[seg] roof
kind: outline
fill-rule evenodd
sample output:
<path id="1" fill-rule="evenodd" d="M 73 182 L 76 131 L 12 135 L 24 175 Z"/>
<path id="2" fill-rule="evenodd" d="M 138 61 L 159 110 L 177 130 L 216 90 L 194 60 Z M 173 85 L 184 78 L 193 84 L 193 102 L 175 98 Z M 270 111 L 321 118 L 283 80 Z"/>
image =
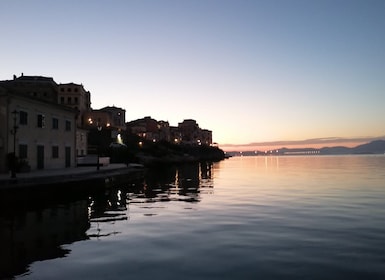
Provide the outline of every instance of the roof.
<path id="1" fill-rule="evenodd" d="M 15 80 L 20 81 L 27 81 L 36 82 L 34 81 L 43 82 L 51 82 L 56 83 L 53 79 L 52 77 L 36 76 L 26 76 L 22 75 L 22 76 L 16 78 Z"/>

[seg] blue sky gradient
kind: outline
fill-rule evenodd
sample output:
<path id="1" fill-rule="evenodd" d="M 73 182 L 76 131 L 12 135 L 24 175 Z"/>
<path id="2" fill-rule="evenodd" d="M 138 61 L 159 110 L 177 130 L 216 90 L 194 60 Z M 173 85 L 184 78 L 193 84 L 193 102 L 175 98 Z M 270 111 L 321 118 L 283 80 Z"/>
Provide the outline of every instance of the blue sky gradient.
<path id="1" fill-rule="evenodd" d="M 52 76 L 57 83 L 80 82 L 92 95 L 92 107 L 96 109 L 113 105 L 127 109 L 126 117 L 127 121 L 148 116 L 161 120 L 168 120 L 172 126 L 187 118 L 195 118 L 201 127 L 213 130 L 213 140 L 221 144 L 242 144 L 272 141 L 291 141 L 329 137 L 357 138 L 385 136 L 385 0 L 323 0 L 316 1 L 294 0 L 254 0 L 228 1 L 224 0 L 102 1 L 43 1 L 1 0 L 0 5 L 0 26 L 2 37 L 0 51 L 0 80 L 11 79 L 14 74 Z"/>

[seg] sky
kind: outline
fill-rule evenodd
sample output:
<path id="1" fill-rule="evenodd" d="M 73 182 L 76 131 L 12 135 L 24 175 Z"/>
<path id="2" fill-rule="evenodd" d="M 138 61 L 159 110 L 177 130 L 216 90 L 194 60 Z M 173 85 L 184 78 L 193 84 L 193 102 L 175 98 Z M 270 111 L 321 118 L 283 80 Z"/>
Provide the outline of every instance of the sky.
<path id="1" fill-rule="evenodd" d="M 167 121 L 174 126 L 185 119 L 195 119 L 201 128 L 213 130 L 213 142 L 225 149 L 256 147 L 270 143 L 319 145 L 326 138 L 331 146 L 330 139 L 344 140 L 348 143 L 355 143 L 385 136 L 385 1 L 381 0 L 139 0 L 82 0 L 52 1 L 0 0 L 0 80 L 12 79 L 13 75 L 33 75 L 53 77 L 57 83 L 79 83 L 91 92 L 92 108 L 97 109 L 107 106 L 116 106 L 126 109 L 126 122 L 147 116 Z"/>

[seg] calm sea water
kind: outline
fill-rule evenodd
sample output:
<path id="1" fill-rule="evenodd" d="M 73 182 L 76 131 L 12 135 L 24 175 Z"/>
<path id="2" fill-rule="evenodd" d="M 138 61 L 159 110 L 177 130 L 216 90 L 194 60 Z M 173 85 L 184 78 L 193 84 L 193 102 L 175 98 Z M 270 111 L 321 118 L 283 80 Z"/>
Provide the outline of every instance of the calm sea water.
<path id="1" fill-rule="evenodd" d="M 150 170 L 143 182 L 128 186 L 110 183 L 108 191 L 48 206 L 25 209 L 16 213 L 1 213 L 1 274 L 14 275 L 18 279 L 385 279 L 385 155 L 374 156 L 332 156 L 236 157 L 218 163 L 188 165 Z"/>

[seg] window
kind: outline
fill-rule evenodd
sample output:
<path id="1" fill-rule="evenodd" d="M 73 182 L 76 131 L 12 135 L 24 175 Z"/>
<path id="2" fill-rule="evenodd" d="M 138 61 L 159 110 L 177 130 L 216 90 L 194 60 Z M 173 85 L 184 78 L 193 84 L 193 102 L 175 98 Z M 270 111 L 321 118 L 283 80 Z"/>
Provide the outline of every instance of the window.
<path id="1" fill-rule="evenodd" d="M 62 96 L 60 99 L 61 104 L 64 104 L 65 100 L 64 96 L 63 98 Z"/>
<path id="2" fill-rule="evenodd" d="M 70 104 L 71 104 L 71 97 L 67 97 L 67 103 Z"/>
<path id="3" fill-rule="evenodd" d="M 64 92 L 64 88 L 60 88 L 60 91 L 63 92 Z"/>
<path id="4" fill-rule="evenodd" d="M 27 125 L 28 123 L 28 113 L 24 111 L 20 111 L 19 114 L 19 119 L 20 119 L 19 121 L 20 125 Z"/>
<path id="5" fill-rule="evenodd" d="M 59 158 L 59 147 L 57 146 L 52 146 L 52 158 Z"/>
<path id="6" fill-rule="evenodd" d="M 20 144 L 19 147 L 19 157 L 20 159 L 24 159 L 28 158 L 28 146 L 24 144 Z"/>
<path id="7" fill-rule="evenodd" d="M 71 129 L 71 121 L 67 120 L 65 122 L 65 129 L 66 131 L 70 131 Z"/>
<path id="8" fill-rule="evenodd" d="M 59 120 L 56 118 L 52 118 L 52 129 L 58 129 L 59 125 Z"/>
<path id="9" fill-rule="evenodd" d="M 75 104 L 78 104 L 78 97 L 74 97 L 74 100 Z"/>
<path id="10" fill-rule="evenodd" d="M 41 114 L 38 114 L 37 117 L 37 127 L 42 128 L 46 127 L 45 126 L 45 116 Z"/>

